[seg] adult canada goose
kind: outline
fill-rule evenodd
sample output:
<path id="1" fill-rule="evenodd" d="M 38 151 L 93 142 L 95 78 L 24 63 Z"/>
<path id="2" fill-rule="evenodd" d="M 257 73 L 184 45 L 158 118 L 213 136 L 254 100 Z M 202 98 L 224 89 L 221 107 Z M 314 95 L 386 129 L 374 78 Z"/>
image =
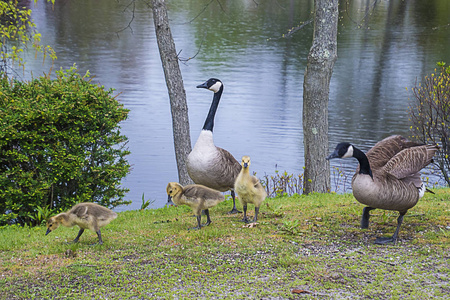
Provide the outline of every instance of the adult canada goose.
<path id="1" fill-rule="evenodd" d="M 261 204 L 268 195 L 257 177 L 250 175 L 249 169 L 250 163 L 250 156 L 243 156 L 241 164 L 242 168 L 235 182 L 235 189 L 239 196 L 239 200 L 243 206 L 244 213 L 243 222 L 248 223 L 249 221 L 246 214 L 247 210 L 247 204 L 250 203 L 255 205 L 255 214 L 253 222 L 256 222 L 259 210 Z"/>
<path id="2" fill-rule="evenodd" d="M 169 182 L 166 189 L 168 196 L 168 204 L 182 205 L 186 205 L 190 207 L 197 219 L 198 226 L 190 229 L 201 229 L 201 227 L 209 225 L 211 221 L 209 213 L 209 208 L 212 208 L 225 199 L 222 193 L 202 185 L 196 185 L 198 184 L 182 186 L 178 183 L 174 182 Z M 203 226 L 201 223 L 201 211 L 204 210 L 207 217 L 207 221 Z"/>
<path id="3" fill-rule="evenodd" d="M 233 209 L 228 213 L 236 213 L 240 212 L 236 208 L 235 199 L 234 182 L 240 171 L 241 166 L 237 160 L 226 150 L 215 146 L 213 139 L 213 135 L 214 119 L 222 93 L 224 88 L 222 82 L 218 79 L 212 78 L 202 84 L 197 86 L 197 88 L 205 88 L 214 92 L 213 100 L 202 130 L 192 150 L 187 159 L 187 170 L 194 183 L 206 186 L 213 189 L 223 192 L 230 190 L 233 201 Z"/>
<path id="4" fill-rule="evenodd" d="M 426 189 L 420 178 L 420 170 L 432 162 L 432 158 L 438 149 L 438 145 L 425 145 L 412 142 L 401 136 L 397 135 L 388 137 L 379 142 L 365 154 L 350 143 L 339 143 L 331 155 L 326 159 L 355 157 L 359 162 L 359 167 L 352 179 L 352 188 L 354 197 L 361 203 L 367 205 L 363 210 L 361 222 L 361 228 L 368 228 L 369 223 L 370 211 L 374 209 L 381 209 L 398 211 L 400 215 L 397 220 L 398 224 L 395 232 L 391 238 L 376 238 L 375 244 L 395 243 L 406 211 L 414 206 L 423 195 Z"/>
<path id="5" fill-rule="evenodd" d="M 97 233 L 99 244 L 103 244 L 100 228 L 108 224 L 117 217 L 117 214 L 109 209 L 94 203 L 80 203 L 76 205 L 68 211 L 52 217 L 47 221 L 47 229 L 46 236 L 52 231 L 57 229 L 60 224 L 67 227 L 71 227 L 78 225 L 80 229 L 77 236 L 72 242 L 77 243 L 80 237 L 83 233 L 85 229 L 89 229 Z"/>

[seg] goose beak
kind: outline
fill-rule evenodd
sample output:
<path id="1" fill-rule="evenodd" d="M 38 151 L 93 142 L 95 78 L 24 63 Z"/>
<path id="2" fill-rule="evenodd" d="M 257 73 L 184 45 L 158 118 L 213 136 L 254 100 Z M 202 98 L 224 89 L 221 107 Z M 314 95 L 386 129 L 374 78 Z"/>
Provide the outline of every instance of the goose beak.
<path id="1" fill-rule="evenodd" d="M 326 159 L 327 160 L 329 160 L 335 158 L 339 158 L 338 152 L 336 149 L 334 152 L 329 155 Z"/>
<path id="2" fill-rule="evenodd" d="M 248 167 L 248 163 L 244 163 L 244 168 L 247 168 Z"/>
<path id="3" fill-rule="evenodd" d="M 172 198 L 169 194 L 167 204 L 165 205 L 170 206 L 176 206 L 172 200 Z"/>
<path id="4" fill-rule="evenodd" d="M 45 235 L 47 235 L 52 231 L 48 228 Z"/>
<path id="5" fill-rule="evenodd" d="M 198 88 L 203 88 L 208 89 L 207 82 L 203 82 L 205 83 L 195 86 Z"/>

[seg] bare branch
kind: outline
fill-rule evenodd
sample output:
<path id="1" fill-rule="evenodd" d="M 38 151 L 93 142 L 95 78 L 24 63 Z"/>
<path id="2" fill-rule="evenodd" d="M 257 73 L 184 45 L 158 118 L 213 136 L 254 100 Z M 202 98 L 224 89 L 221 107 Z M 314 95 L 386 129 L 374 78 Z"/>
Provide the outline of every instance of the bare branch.
<path id="1" fill-rule="evenodd" d="M 364 20 L 366 20 L 366 19 L 370 13 L 374 11 L 377 4 L 378 0 L 375 0 L 372 5 L 372 10 L 367 9 L 365 14 L 364 16 L 359 22 L 354 20 L 353 19 L 349 14 L 349 1 L 346 1 L 346 7 L 345 11 L 347 16 L 351 22 L 352 22 L 359 27 L 362 27 L 362 25 L 361 25 Z"/>
<path id="2" fill-rule="evenodd" d="M 221 9 L 225 14 L 226 12 L 219 0 L 216 0 L 218 3 Z"/>
<path id="3" fill-rule="evenodd" d="M 207 34 L 207 32 L 206 32 L 202 40 L 197 52 L 196 51 L 195 55 L 186 59 L 181 58 L 179 55 L 180 54 L 182 50 L 180 50 L 180 51 L 177 55 L 177 56 L 180 61 L 181 62 L 185 64 L 190 60 L 195 58 L 199 53 L 202 48 L 202 46 L 206 38 Z"/>
<path id="4" fill-rule="evenodd" d="M 127 10 L 132 6 L 131 12 L 132 10 L 132 15 L 131 19 L 128 24 L 128 25 L 123 28 L 120 30 L 116 31 L 116 34 L 119 38 L 119 33 L 120 33 L 126 30 L 126 29 L 130 29 L 130 30 L 133 35 L 133 30 L 131 26 L 131 25 L 135 18 L 136 2 L 136 0 L 132 0 L 128 5 L 126 5 L 123 11 L 125 12 Z"/>
<path id="5" fill-rule="evenodd" d="M 195 20 L 205 11 L 214 0 L 212 0 L 207 4 L 203 7 L 203 8 L 194 18 L 187 22 L 183 23 L 183 25 L 192 23 Z"/>
<path id="6" fill-rule="evenodd" d="M 288 30 L 288 33 L 283 35 L 283 37 L 287 37 L 286 38 L 291 36 L 296 32 L 300 30 L 307 25 L 313 22 L 313 19 L 309 19 L 311 20 L 306 21 L 302 24 L 298 26 Z"/>

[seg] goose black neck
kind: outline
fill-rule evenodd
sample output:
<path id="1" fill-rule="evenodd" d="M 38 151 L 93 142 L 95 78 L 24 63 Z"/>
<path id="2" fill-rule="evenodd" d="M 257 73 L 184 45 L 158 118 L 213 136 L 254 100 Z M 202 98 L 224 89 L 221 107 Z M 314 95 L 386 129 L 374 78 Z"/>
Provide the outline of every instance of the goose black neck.
<path id="1" fill-rule="evenodd" d="M 221 87 L 219 91 L 215 93 L 214 94 L 213 100 L 208 114 L 203 127 L 203 130 L 206 130 L 213 131 L 214 124 L 214 120 L 215 116 L 219 103 L 223 91 L 223 87 Z"/>
<path id="2" fill-rule="evenodd" d="M 354 147 L 353 157 L 355 157 L 358 161 L 360 165 L 360 169 L 359 174 L 361 174 L 370 175 L 373 179 L 372 171 L 370 167 L 369 161 L 366 155 L 360 150 Z"/>

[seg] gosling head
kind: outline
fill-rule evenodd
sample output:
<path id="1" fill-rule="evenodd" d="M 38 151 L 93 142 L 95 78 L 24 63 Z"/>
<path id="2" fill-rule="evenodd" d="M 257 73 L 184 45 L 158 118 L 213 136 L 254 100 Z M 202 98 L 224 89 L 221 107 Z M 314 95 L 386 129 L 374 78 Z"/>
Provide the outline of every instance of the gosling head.
<path id="1" fill-rule="evenodd" d="M 354 149 L 352 145 L 350 143 L 344 142 L 343 143 L 339 143 L 336 147 L 333 153 L 332 153 L 325 159 L 329 160 L 335 158 L 346 158 L 353 157 L 353 153 Z"/>
<path id="2" fill-rule="evenodd" d="M 176 205 L 173 201 L 173 197 L 182 192 L 182 188 L 180 184 L 175 182 L 169 182 L 166 188 L 166 189 L 168 196 L 168 200 L 167 204 L 168 206 L 173 205 L 177 206 Z"/>
<path id="3" fill-rule="evenodd" d="M 210 90 L 214 92 L 215 93 L 219 92 L 223 86 L 223 83 L 218 79 L 214 78 L 210 78 L 210 79 L 203 83 L 204 84 L 197 85 L 197 88 L 205 88 Z"/>
<path id="4" fill-rule="evenodd" d="M 58 228 L 61 222 L 60 218 L 59 218 L 56 216 L 52 217 L 47 220 L 47 230 L 45 235 L 47 235 L 52 231 Z"/>
<path id="5" fill-rule="evenodd" d="M 241 164 L 243 168 L 248 168 L 250 165 L 250 157 L 248 156 L 243 156 L 242 159 Z"/>

